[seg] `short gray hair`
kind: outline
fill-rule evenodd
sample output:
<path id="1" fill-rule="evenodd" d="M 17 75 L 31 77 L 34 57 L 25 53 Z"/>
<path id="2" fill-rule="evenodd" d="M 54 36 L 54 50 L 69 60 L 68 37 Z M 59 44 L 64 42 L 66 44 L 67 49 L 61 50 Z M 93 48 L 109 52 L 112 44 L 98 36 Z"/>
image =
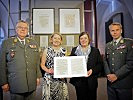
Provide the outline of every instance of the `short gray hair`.
<path id="1" fill-rule="evenodd" d="M 29 25 L 29 23 L 23 20 L 19 20 L 16 25 L 16 29 L 17 28 L 19 23 L 23 23 L 27 24 L 28 27 Z"/>
<path id="2" fill-rule="evenodd" d="M 122 25 L 118 22 L 113 22 L 113 23 L 109 25 L 109 29 L 111 29 L 112 26 L 117 25 L 115 26 L 120 26 L 121 30 L 122 29 Z"/>

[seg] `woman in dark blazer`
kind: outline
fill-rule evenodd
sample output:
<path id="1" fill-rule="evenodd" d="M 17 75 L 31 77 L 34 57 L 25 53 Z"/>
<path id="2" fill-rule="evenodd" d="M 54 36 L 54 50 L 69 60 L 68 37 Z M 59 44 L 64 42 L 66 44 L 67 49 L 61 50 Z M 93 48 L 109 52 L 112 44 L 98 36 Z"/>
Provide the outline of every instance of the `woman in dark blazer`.
<path id="1" fill-rule="evenodd" d="M 97 48 L 90 46 L 90 42 L 91 40 L 89 34 L 86 32 L 82 32 L 79 36 L 79 46 L 73 48 L 71 52 L 71 56 L 85 56 L 86 60 L 87 68 L 87 76 L 89 77 L 75 77 L 70 79 L 70 83 L 74 85 L 76 90 L 77 98 L 77 100 L 96 100 L 97 96 L 97 91 L 98 83 L 97 79 L 100 72 L 102 71 L 103 67 L 103 63 L 99 50 Z"/>

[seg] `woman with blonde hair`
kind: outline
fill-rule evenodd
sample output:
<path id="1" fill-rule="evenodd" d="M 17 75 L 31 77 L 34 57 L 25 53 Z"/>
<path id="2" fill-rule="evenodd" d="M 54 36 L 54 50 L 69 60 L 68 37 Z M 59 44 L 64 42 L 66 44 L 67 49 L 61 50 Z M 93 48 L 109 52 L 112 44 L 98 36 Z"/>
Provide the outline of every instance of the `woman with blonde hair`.
<path id="1" fill-rule="evenodd" d="M 41 61 L 41 66 L 42 70 L 44 70 L 45 71 L 44 76 L 43 90 L 43 94 L 42 99 L 45 100 L 68 100 L 68 92 L 66 83 L 65 79 L 55 78 L 53 77 L 54 73 L 54 57 L 62 57 L 66 55 L 66 51 L 65 48 L 61 47 L 62 42 L 62 38 L 61 34 L 57 33 L 53 33 L 55 34 L 52 34 L 50 38 L 51 46 L 50 46 L 44 50 Z"/>

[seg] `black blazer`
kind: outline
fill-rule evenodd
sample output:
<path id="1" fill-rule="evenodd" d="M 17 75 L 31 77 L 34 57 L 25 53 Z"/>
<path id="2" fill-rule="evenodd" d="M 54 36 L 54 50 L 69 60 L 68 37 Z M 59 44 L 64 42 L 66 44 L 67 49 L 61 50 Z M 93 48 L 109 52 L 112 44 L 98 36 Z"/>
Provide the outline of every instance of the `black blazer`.
<path id="1" fill-rule="evenodd" d="M 74 86 L 78 86 L 81 82 L 83 82 L 84 79 L 88 80 L 87 81 L 88 86 L 93 89 L 93 88 L 97 88 L 98 85 L 97 78 L 100 73 L 101 71 L 102 73 L 103 67 L 103 62 L 102 58 L 98 49 L 94 47 L 91 47 L 91 51 L 88 57 L 87 68 L 87 70 L 92 69 L 93 71 L 92 75 L 89 77 L 75 77 L 70 79 L 70 84 L 71 82 Z M 74 47 L 71 52 L 71 55 L 69 56 L 77 56 L 75 53 L 77 47 Z"/>

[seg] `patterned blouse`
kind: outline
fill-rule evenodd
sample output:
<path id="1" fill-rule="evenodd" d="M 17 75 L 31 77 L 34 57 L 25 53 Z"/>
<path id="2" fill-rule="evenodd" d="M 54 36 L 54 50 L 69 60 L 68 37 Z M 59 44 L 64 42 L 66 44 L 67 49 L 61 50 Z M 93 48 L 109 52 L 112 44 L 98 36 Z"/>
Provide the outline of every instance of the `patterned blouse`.
<path id="1" fill-rule="evenodd" d="M 66 83 L 59 78 L 53 78 L 53 75 L 48 73 L 45 73 L 44 78 L 42 93 L 42 100 L 69 100 L 68 93 L 68 91 Z M 47 50 L 46 58 L 46 62 L 45 64 L 47 68 L 54 68 L 54 57 L 61 57 L 65 56 L 66 51 L 65 49 L 61 47 L 58 51 L 55 51 L 52 47 L 48 47 Z"/>
<path id="2" fill-rule="evenodd" d="M 46 62 L 46 66 L 49 68 L 54 68 L 54 57 L 61 57 L 65 56 L 66 51 L 64 47 L 63 49 L 61 46 L 60 50 L 56 51 L 51 47 L 48 47 L 47 51 Z"/>
<path id="3" fill-rule="evenodd" d="M 53 47 L 48 47 L 47 50 L 46 61 L 45 66 L 48 68 L 54 68 L 54 57 L 64 57 L 66 52 L 65 48 L 62 48 L 62 47 L 57 51 L 52 48 Z M 49 73 L 45 73 L 45 76 L 49 75 L 47 74 Z M 51 76 L 54 76 L 50 74 L 48 74 Z"/>

